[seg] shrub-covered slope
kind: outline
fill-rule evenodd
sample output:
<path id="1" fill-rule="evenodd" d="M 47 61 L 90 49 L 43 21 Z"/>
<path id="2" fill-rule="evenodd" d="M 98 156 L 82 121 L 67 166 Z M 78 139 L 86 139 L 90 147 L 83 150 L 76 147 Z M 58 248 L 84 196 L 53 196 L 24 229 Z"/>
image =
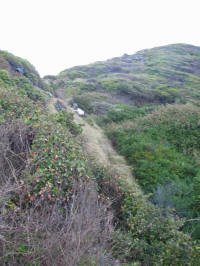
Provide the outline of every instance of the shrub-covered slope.
<path id="1" fill-rule="evenodd" d="M 199 148 L 200 139 L 198 131 L 199 127 L 200 77 L 200 47 L 184 44 L 171 45 L 144 50 L 132 55 L 128 55 L 84 66 L 78 66 L 61 72 L 54 81 L 55 87 L 65 90 L 66 97 L 73 96 L 74 101 L 89 114 L 96 114 L 99 124 L 104 127 L 113 143 L 132 166 L 138 182 L 146 193 L 152 193 L 151 200 L 156 206 L 175 208 L 179 216 L 185 217 L 189 220 L 184 230 L 191 232 L 194 237 L 199 238 L 199 194 L 198 190 Z"/>
<path id="2" fill-rule="evenodd" d="M 90 113 L 104 113 L 117 103 L 124 103 L 138 106 L 149 105 L 155 105 L 169 103 L 184 103 L 190 101 L 195 102 L 199 102 L 200 76 L 200 48 L 191 45 L 181 44 L 170 45 L 141 51 L 133 55 L 125 55 L 121 57 L 114 58 L 109 60 L 84 66 L 78 66 L 64 71 L 60 73 L 54 82 L 58 88 L 64 88 L 68 96 L 73 94 L 77 96 L 75 100 Z"/>
<path id="3" fill-rule="evenodd" d="M 180 217 L 185 217 L 189 220 L 186 224 L 185 230 L 191 232 L 194 237 L 200 238 L 199 205 L 199 197 L 200 193 L 199 188 L 199 151 L 200 139 L 199 126 L 200 108 L 189 104 L 187 105 L 169 105 L 165 107 L 161 107 L 149 114 L 143 116 L 132 121 L 126 121 L 119 125 L 112 125 L 112 127 L 107 127 L 107 132 L 113 143 L 132 166 L 136 176 L 137 181 L 146 193 L 152 193 L 150 198 L 153 203 L 160 207 L 167 207 L 174 208 Z"/>
<path id="4" fill-rule="evenodd" d="M 61 72 L 54 82 L 57 87 L 65 89 L 67 96 L 74 95 L 74 100 L 87 112 L 96 114 L 99 124 L 104 127 L 113 143 L 133 167 L 137 180 L 146 193 L 153 193 L 151 200 L 159 206 L 175 208 L 179 216 L 194 220 L 188 222 L 185 230 L 189 230 L 198 239 L 200 235 L 199 210 L 199 193 L 198 189 L 199 163 L 199 145 L 200 141 L 199 128 L 200 78 L 200 47 L 184 44 L 175 44 L 141 51 L 133 55 L 128 55 L 84 66 L 78 66 Z"/>
<path id="5" fill-rule="evenodd" d="M 17 87 L 20 91 L 22 95 L 25 93 L 29 95 L 33 100 L 35 100 L 42 97 L 42 94 L 45 95 L 41 90 L 41 89 L 46 90 L 51 90 L 51 87 L 44 82 L 41 78 L 37 71 L 35 70 L 34 66 L 30 64 L 27 60 L 23 59 L 5 51 L 0 51 L 0 85 L 5 85 L 11 87 Z"/>
<path id="6" fill-rule="evenodd" d="M 107 251 L 108 241 L 113 230 L 111 210 L 108 210 L 109 204 L 100 200 L 97 191 L 97 183 L 93 181 L 88 168 L 86 157 L 82 150 L 78 137 L 81 132 L 81 128 L 73 122 L 73 114 L 63 111 L 52 115 L 47 112 L 45 98 L 31 96 L 29 91 L 38 89 L 28 86 L 23 90 L 21 84 L 13 82 L 14 74 L 5 71 L 6 79 L 2 78 L 0 88 L 0 210 L 0 226 L 1 230 L 0 237 L 0 265 L 75 265 L 89 265 L 93 263 L 98 264 L 100 260 L 107 261 L 112 265 L 112 259 Z M 18 75 L 15 81 L 19 79 Z"/>
<path id="7" fill-rule="evenodd" d="M 0 218 L 0 264 L 5 265 L 140 265 L 199 265 L 200 259 L 199 241 L 194 242 L 189 235 L 182 232 L 185 221 L 179 219 L 175 211 L 158 208 L 149 201 L 142 193 L 138 193 L 138 188 L 129 186 L 118 178 L 117 174 L 91 162 L 83 151 L 81 144 L 81 127 L 73 122 L 73 115 L 64 110 L 54 114 L 49 114 L 46 108 L 46 98 L 43 91 L 33 84 L 32 80 L 20 73 L 13 73 L 4 65 L 0 81 Z M 198 141 L 198 127 L 195 120 L 198 116 L 198 107 L 183 107 L 177 123 L 172 118 L 169 106 L 164 115 L 166 122 L 172 124 L 164 139 L 165 126 L 160 133 L 161 137 L 155 136 L 155 145 L 162 144 L 162 137 L 169 147 L 169 158 L 175 158 L 180 152 L 180 163 L 178 163 L 177 180 L 183 172 L 191 175 L 187 178 L 183 175 L 183 179 L 188 185 L 188 179 L 194 180 L 197 172 L 196 167 L 198 155 L 198 151 L 192 152 Z M 113 126 L 107 128 L 108 135 L 113 135 L 114 144 L 122 151 L 127 139 L 120 136 L 131 136 L 131 131 L 137 121 L 137 117 L 143 121 L 148 121 L 147 128 L 147 137 L 151 135 L 151 127 L 154 123 L 153 117 L 161 113 L 153 106 L 131 106 L 124 104 L 120 104 L 103 116 L 100 122 L 105 128 L 113 121 Z M 194 128 L 194 138 L 185 143 L 184 138 L 180 138 L 182 130 L 185 137 L 191 134 L 190 128 Z M 58 86 L 55 77 L 51 77 L 51 88 Z M 142 121 L 138 128 L 143 132 L 145 127 Z M 194 194 L 198 195 L 198 188 L 196 184 Z M 181 123 L 188 120 L 186 128 Z M 160 125 L 165 125 L 164 120 L 160 119 Z M 187 165 L 192 161 L 191 170 Z M 102 99 L 105 95 L 95 95 Z M 124 130 L 129 130 L 128 134 L 124 134 Z M 171 132 L 179 138 L 171 136 Z M 120 128 L 123 119 L 124 125 Z M 129 159 L 125 151 L 124 155 Z M 141 167 L 138 162 L 137 168 Z"/>

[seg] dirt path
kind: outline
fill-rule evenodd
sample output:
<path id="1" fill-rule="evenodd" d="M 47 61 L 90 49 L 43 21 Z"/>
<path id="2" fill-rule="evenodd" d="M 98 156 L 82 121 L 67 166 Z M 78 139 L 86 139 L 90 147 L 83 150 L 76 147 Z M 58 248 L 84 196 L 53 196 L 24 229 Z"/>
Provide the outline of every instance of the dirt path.
<path id="1" fill-rule="evenodd" d="M 112 146 L 111 142 L 109 140 L 105 135 L 102 129 L 95 124 L 95 122 L 93 126 L 86 122 L 83 118 L 79 117 L 75 112 L 74 115 L 74 121 L 78 124 L 83 125 L 83 148 L 90 158 L 99 164 L 103 166 L 107 167 L 117 174 L 130 185 L 136 185 L 131 169 L 126 163 L 125 159 L 116 152 Z M 58 101 L 69 111 L 74 112 L 69 103 L 69 99 L 51 98 L 50 102 L 48 107 L 51 113 L 56 113 L 55 103 Z"/>

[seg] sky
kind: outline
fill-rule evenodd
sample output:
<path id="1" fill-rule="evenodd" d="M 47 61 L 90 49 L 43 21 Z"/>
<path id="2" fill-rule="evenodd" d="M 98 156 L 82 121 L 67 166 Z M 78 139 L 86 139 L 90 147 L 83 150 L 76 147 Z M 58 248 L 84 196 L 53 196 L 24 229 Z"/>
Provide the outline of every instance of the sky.
<path id="1" fill-rule="evenodd" d="M 77 65 L 81 65 L 103 60 L 118 56 L 122 56 L 124 53 L 131 54 L 143 49 L 175 43 L 186 43 L 200 46 L 200 37 L 199 33 L 200 19 L 199 12 L 200 4 L 200 0 L 16 0 L 0 0 L 0 49 L 8 51 L 16 55 L 26 59 L 33 64 L 42 76 L 49 74 L 54 75 L 65 69 Z"/>

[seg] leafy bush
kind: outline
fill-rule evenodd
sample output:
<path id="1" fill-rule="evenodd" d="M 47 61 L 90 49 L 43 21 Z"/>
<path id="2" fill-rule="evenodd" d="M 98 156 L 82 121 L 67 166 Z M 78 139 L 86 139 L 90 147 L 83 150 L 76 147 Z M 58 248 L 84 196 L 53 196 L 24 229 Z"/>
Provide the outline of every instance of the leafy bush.
<path id="1" fill-rule="evenodd" d="M 74 98 L 74 102 L 76 102 L 80 108 L 81 108 L 85 111 L 90 114 L 91 113 L 95 112 L 93 104 L 93 101 L 92 101 L 90 96 L 89 95 L 86 95 L 82 96 L 75 96 Z"/>
<path id="2" fill-rule="evenodd" d="M 76 137 L 82 129 L 73 122 L 73 115 L 62 111 L 56 115 L 49 115 L 44 111 L 37 108 L 44 107 L 41 102 L 35 103 L 26 96 L 22 97 L 20 93 L 14 88 L 5 90 L 1 89 L 1 100 L 0 105 L 3 124 L 0 125 L 0 160 L 1 164 L 0 209 L 0 223 L 1 231 L 0 248 L 0 263 L 11 265 L 28 265 L 55 264 L 84 265 L 106 263 L 110 265 L 114 264 L 113 259 L 107 251 L 113 229 L 112 222 L 112 213 L 109 209 L 110 203 L 103 203 L 97 194 L 95 184 L 88 175 L 86 160 Z"/>
<path id="3" fill-rule="evenodd" d="M 113 202 L 112 207 L 114 211 L 116 227 L 112 240 L 112 251 L 116 258 L 120 259 L 120 261 L 131 265 L 198 265 L 200 261 L 200 255 L 199 242 L 193 242 L 190 236 L 181 232 L 181 229 L 185 222 L 184 220 L 180 220 L 175 211 L 171 211 L 167 209 L 157 208 L 147 200 L 147 198 L 138 190 L 137 186 L 131 187 L 119 179 L 116 174 L 111 172 L 107 169 L 103 169 L 93 164 L 93 168 L 98 184 L 99 192 L 103 198 L 109 198 Z"/>
<path id="4" fill-rule="evenodd" d="M 67 73 L 67 77 L 73 80 L 77 78 L 87 78 L 88 77 L 87 73 L 81 71 L 75 70 L 73 70 Z"/>

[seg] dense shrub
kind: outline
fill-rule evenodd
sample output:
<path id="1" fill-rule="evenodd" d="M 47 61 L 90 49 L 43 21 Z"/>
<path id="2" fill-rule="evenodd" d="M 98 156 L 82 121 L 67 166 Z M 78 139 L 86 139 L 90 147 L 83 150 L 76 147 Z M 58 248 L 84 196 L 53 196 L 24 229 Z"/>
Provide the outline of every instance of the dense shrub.
<path id="1" fill-rule="evenodd" d="M 121 126 L 116 129 L 110 129 L 108 135 L 123 155 L 127 158 L 128 162 L 132 165 L 138 182 L 146 193 L 152 193 L 151 200 L 158 206 L 175 208 L 179 216 L 190 219 L 199 216 L 198 206 L 198 185 L 196 184 L 199 174 L 199 169 L 198 165 L 199 159 L 199 155 L 198 150 L 200 137 L 199 132 L 199 108 L 190 105 L 182 106 L 177 105 L 173 106 L 163 107 L 141 118 L 137 118 L 135 122 L 126 122 Z M 185 230 L 192 232 L 192 235 L 198 239 L 199 233 L 190 226 L 186 226 Z M 197 209 L 195 210 L 194 205 Z"/>
<path id="2" fill-rule="evenodd" d="M 112 240 L 112 251 L 116 258 L 129 265 L 198 265 L 200 261 L 199 242 L 193 242 L 190 236 L 181 232 L 181 229 L 185 222 L 184 220 L 180 220 L 175 211 L 162 208 L 157 208 L 152 204 L 148 200 L 139 190 L 137 186 L 131 187 L 121 180 L 119 178 L 116 174 L 111 172 L 107 169 L 103 169 L 98 166 L 93 166 L 93 170 L 97 179 L 99 192 L 103 198 L 110 198 L 113 202 L 112 206 L 114 213 L 114 219 L 116 226 Z"/>
<path id="3" fill-rule="evenodd" d="M 56 115 L 49 115 L 39 107 L 43 107 L 42 103 L 35 104 L 27 96 L 23 97 L 14 89 L 1 90 L 1 117 L 3 122 L 0 126 L 0 160 L 1 164 L 0 209 L 0 225 L 1 229 L 0 248 L 0 260 L 3 265 L 47 265 L 51 264 L 58 265 L 86 265 L 104 263 L 111 265 L 115 263 L 107 251 L 113 229 L 112 222 L 112 215 L 109 202 L 102 202 L 97 193 L 96 184 L 89 178 L 85 157 L 76 136 L 81 133 L 81 128 L 73 122 L 73 115 L 63 111 Z"/>

